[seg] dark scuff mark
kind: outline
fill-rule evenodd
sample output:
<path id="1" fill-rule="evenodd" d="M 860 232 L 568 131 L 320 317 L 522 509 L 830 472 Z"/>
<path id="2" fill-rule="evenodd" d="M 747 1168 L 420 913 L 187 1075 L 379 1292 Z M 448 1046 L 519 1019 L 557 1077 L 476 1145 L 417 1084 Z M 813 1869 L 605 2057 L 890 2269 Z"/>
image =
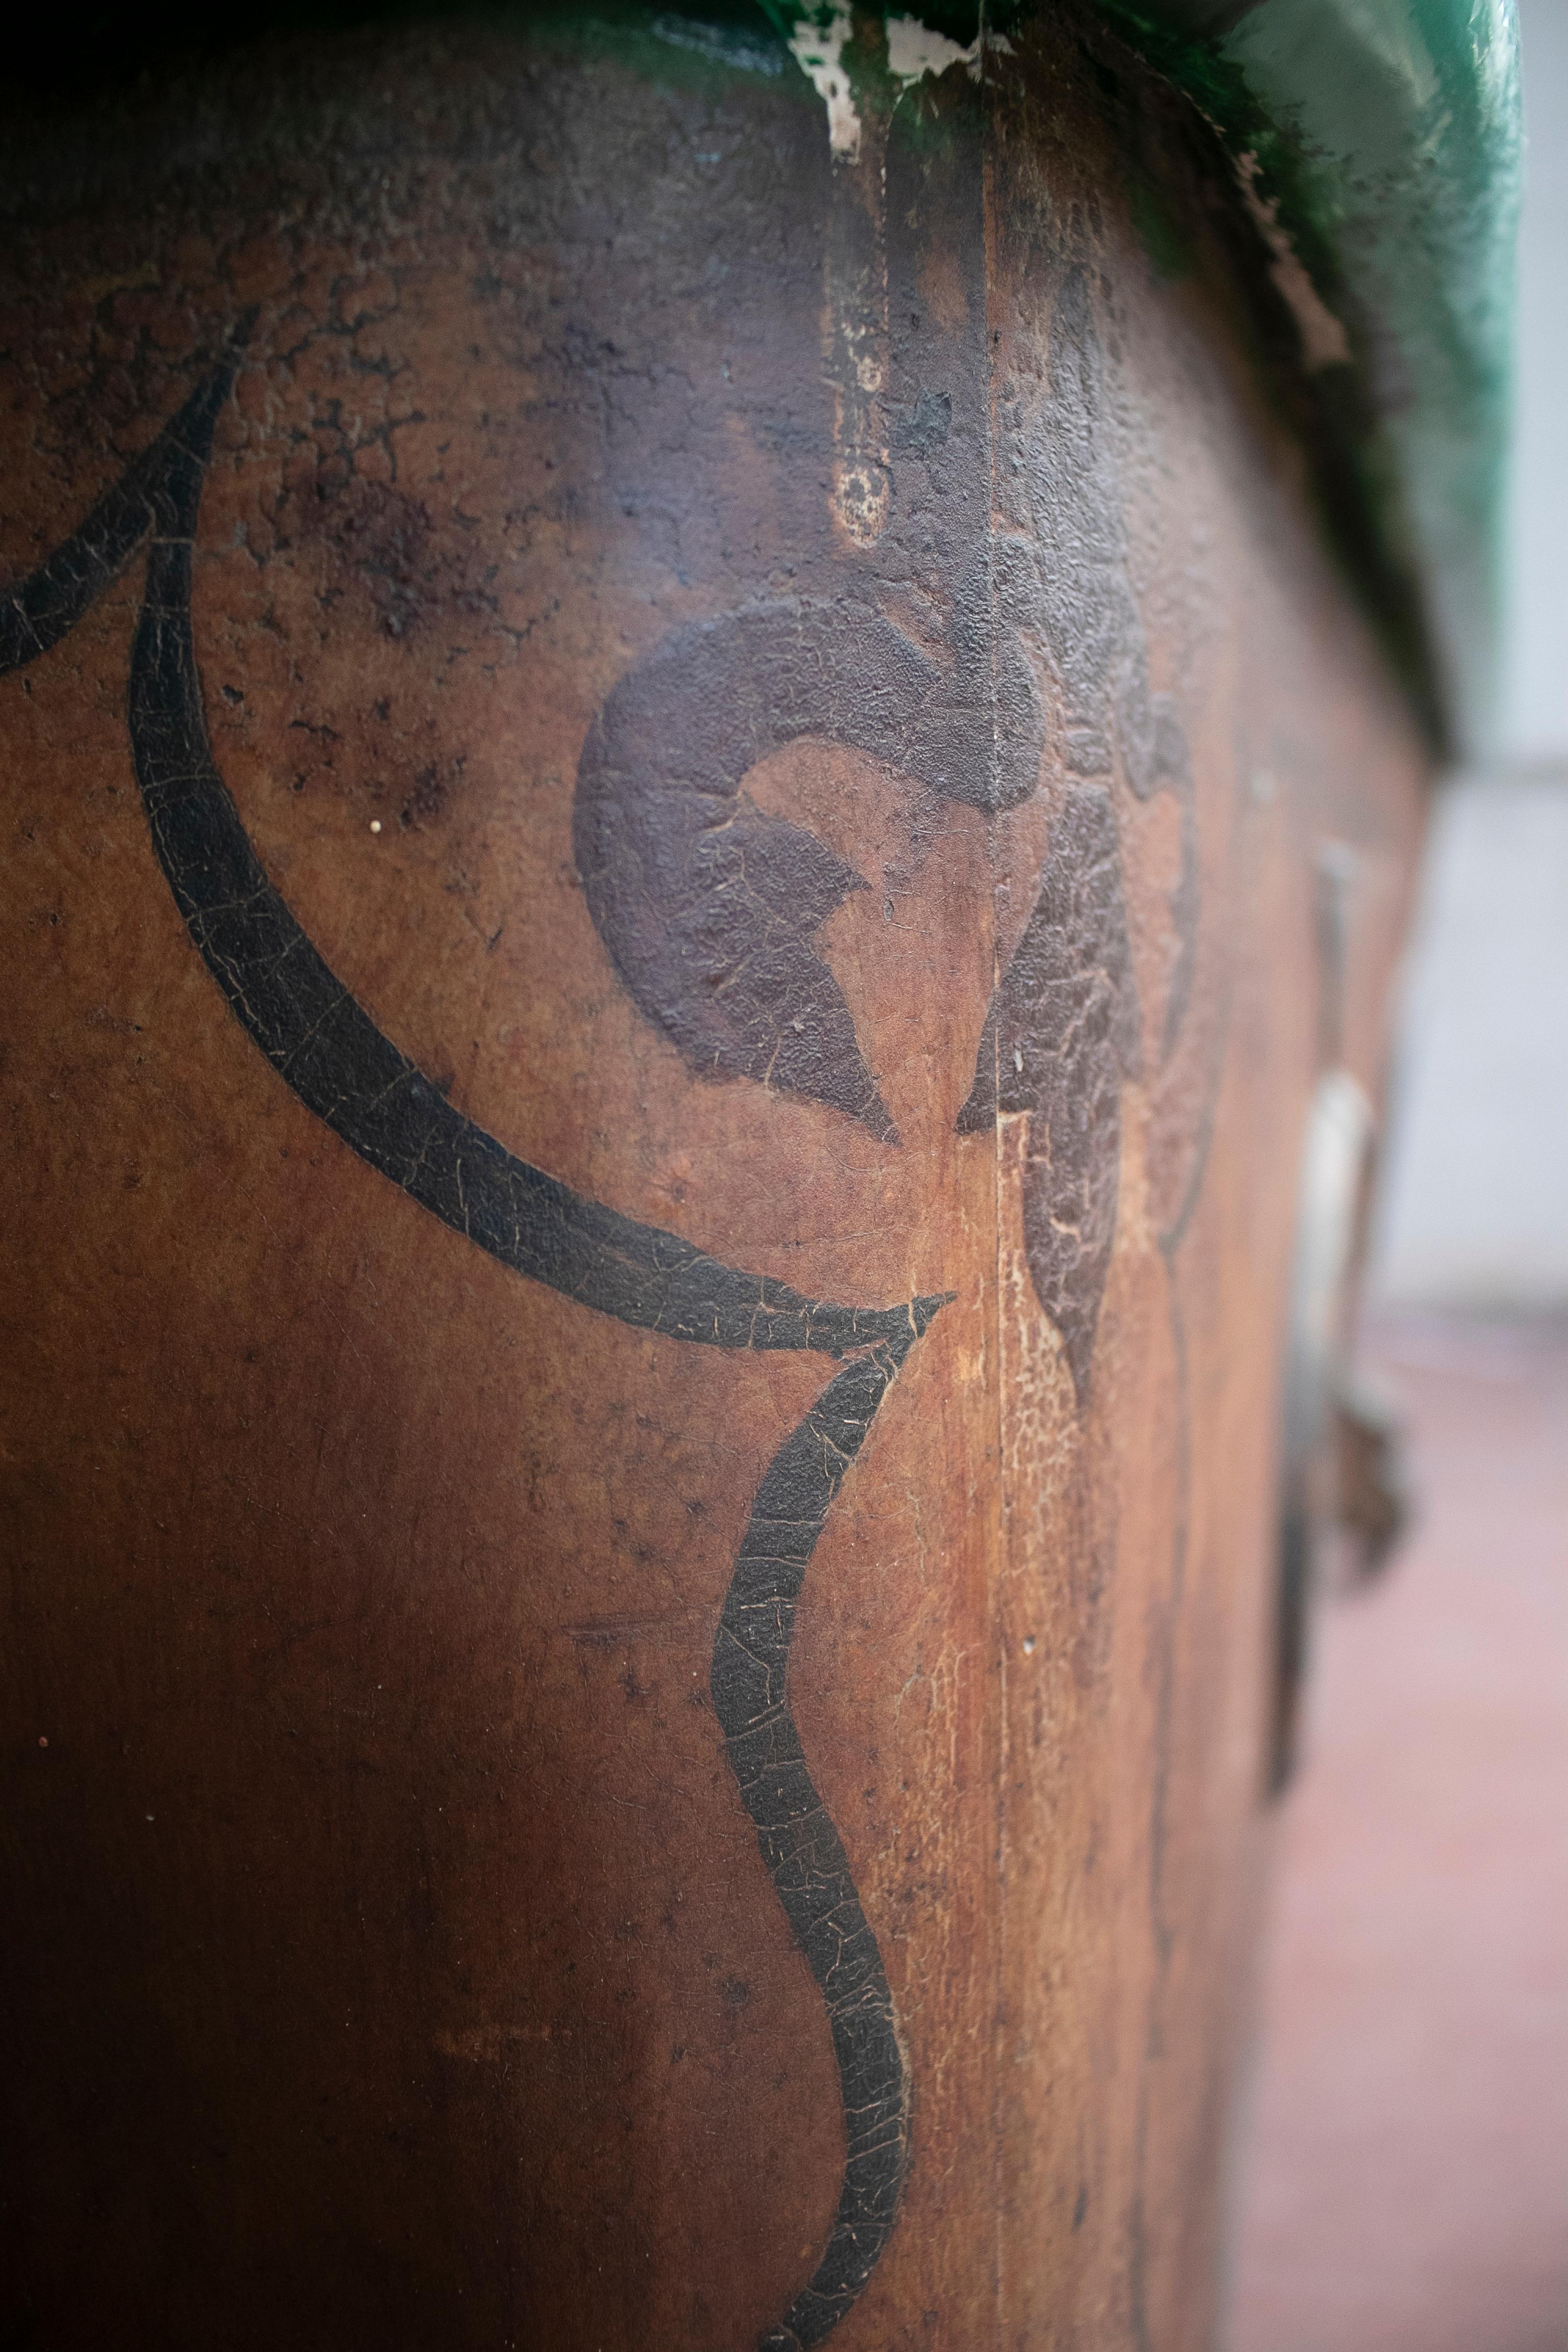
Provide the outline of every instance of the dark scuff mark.
<path id="1" fill-rule="evenodd" d="M 434 823 L 440 818 L 446 807 L 448 786 L 447 780 L 434 763 L 429 763 L 418 773 L 412 790 L 400 810 L 399 822 L 402 828 L 421 827 Z M 463 763 L 461 757 L 452 763 L 453 774 L 460 776 Z"/>
<path id="2" fill-rule="evenodd" d="M 473 606 L 479 600 L 462 593 L 465 583 L 455 580 L 452 561 L 432 554 L 432 524 L 426 507 L 392 486 L 339 467 L 340 480 L 324 466 L 316 483 L 292 489 L 278 520 L 279 543 L 321 541 L 339 568 L 353 579 L 374 607 L 382 634 L 396 641 L 454 604 Z"/>
<path id="3" fill-rule="evenodd" d="M 1121 1079 L 1139 1068 L 1138 1028 L 1114 815 L 1105 790 L 1082 784 L 1072 791 L 1056 824 L 1036 907 L 994 998 L 979 1049 L 974 1084 L 955 1124 L 961 1132 L 988 1131 L 999 1112 L 1029 1113 L 1031 1124 L 1023 1180 L 1025 1249 L 1036 1297 L 1062 1338 L 1079 1408 L 1087 1402 L 1098 1318 L 1112 1247 L 1118 1203 Z"/>
<path id="4" fill-rule="evenodd" d="M 952 429 L 952 402 L 950 393 L 935 393 L 922 386 L 912 409 L 898 421 L 894 432 L 894 448 L 928 460 L 948 439 Z"/>

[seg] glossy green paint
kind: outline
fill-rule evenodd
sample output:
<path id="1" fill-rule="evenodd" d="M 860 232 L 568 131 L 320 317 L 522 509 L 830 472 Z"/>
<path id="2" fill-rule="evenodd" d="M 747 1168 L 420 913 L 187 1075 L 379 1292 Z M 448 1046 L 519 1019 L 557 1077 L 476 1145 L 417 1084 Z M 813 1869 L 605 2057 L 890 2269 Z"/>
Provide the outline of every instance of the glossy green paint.
<path id="1" fill-rule="evenodd" d="M 1510 394 L 1514 252 L 1521 148 L 1518 39 L 1512 0 L 1261 0 L 1241 7 L 1220 0 L 1100 0 L 1104 13 L 1211 121 L 1233 163 L 1343 334 L 1343 359 L 1325 362 L 1303 345 L 1302 366 L 1356 379 L 1352 457 L 1368 519 L 1391 569 L 1415 582 L 1439 714 L 1452 740 L 1484 737 L 1492 688 L 1499 608 L 1499 541 Z"/>

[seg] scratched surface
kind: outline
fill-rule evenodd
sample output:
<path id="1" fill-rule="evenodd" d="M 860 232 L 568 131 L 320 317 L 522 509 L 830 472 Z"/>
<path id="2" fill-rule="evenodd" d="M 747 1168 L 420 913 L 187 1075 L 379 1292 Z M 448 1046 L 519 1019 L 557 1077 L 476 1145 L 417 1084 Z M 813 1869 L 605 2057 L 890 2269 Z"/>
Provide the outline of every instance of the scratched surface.
<path id="1" fill-rule="evenodd" d="M 1209 267 L 1186 131 L 1065 26 L 1031 33 L 1004 79 L 868 83 L 858 151 L 834 158 L 817 94 L 777 50 L 409 32 L 296 45 L 15 142 L 0 337 L 7 1217 L 4 1235 L 8 1870 L 17 1888 L 0 2035 L 22 2126 L 5 2151 L 4 2323 L 18 2343 L 353 2347 L 1148 2347 L 1199 2352 L 1211 2325 L 1220 2156 L 1249 1976 L 1268 1651 L 1275 1376 L 1299 1139 L 1321 1034 L 1314 874 L 1329 844 L 1346 881 L 1342 1052 L 1374 1088 L 1420 793 L 1415 741 L 1313 540 L 1290 452 L 1255 405 Z"/>

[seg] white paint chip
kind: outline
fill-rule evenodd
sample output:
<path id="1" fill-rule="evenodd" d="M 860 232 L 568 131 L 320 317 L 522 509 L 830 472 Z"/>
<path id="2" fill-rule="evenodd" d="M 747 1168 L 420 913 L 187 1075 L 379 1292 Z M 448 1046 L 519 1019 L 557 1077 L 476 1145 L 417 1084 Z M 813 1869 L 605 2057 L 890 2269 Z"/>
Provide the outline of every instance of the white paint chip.
<path id="1" fill-rule="evenodd" d="M 830 150 L 835 158 L 851 163 L 859 158 L 862 129 L 844 59 L 853 28 L 850 7 L 837 4 L 816 11 L 813 19 L 801 24 L 789 39 L 789 49 L 822 97 L 827 111 Z M 930 75 L 941 75 L 956 64 L 978 79 L 986 53 L 1011 54 L 1011 45 L 1005 37 L 983 31 L 966 47 L 910 15 L 899 14 L 886 19 L 889 70 L 903 92 Z"/>
<path id="2" fill-rule="evenodd" d="M 1327 307 L 1296 253 L 1279 217 L 1278 201 L 1261 197 L 1257 185 L 1261 168 L 1258 154 L 1249 151 L 1237 159 L 1237 171 L 1244 199 L 1271 254 L 1270 271 L 1278 289 L 1293 314 L 1301 341 L 1303 359 L 1309 371 L 1349 363 L 1352 355 L 1345 329 L 1340 319 Z"/>
<path id="3" fill-rule="evenodd" d="M 853 25 L 849 6 L 838 5 L 826 11 L 818 26 L 802 24 L 790 37 L 789 48 L 823 99 L 827 111 L 830 151 L 835 157 L 849 163 L 858 159 L 862 130 L 842 59 Z"/>
<path id="4" fill-rule="evenodd" d="M 964 47 L 910 16 L 901 15 L 887 18 L 887 37 L 889 71 L 905 89 L 930 74 L 941 75 L 955 64 L 963 64 L 972 77 L 979 74 L 984 34 Z"/>

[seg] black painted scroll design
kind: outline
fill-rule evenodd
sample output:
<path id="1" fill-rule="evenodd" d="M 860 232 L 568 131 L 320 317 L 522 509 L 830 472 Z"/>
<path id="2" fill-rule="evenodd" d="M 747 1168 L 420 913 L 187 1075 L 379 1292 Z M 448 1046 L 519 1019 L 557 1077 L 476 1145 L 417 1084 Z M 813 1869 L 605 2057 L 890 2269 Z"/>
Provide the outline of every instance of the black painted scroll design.
<path id="1" fill-rule="evenodd" d="M 844 2185 L 821 2263 L 763 2346 L 770 2352 L 820 2344 L 863 2290 L 897 2220 L 908 2145 L 908 2086 L 887 1975 L 837 1833 L 811 1780 L 789 1701 L 787 1670 L 797 1598 L 828 1511 L 897 1371 L 946 1300 L 933 1296 L 879 1309 L 810 1299 L 777 1281 L 721 1263 L 669 1232 L 639 1223 L 521 1160 L 458 1110 L 378 1028 L 318 953 L 261 866 L 211 752 L 191 624 L 192 550 L 212 436 L 236 371 L 226 358 L 86 520 L 0 607 L 0 674 L 26 666 L 60 639 L 151 532 L 142 611 L 132 650 L 127 711 L 132 754 L 155 852 L 191 938 L 237 1018 L 300 1100 L 363 1159 L 435 1215 L 515 1271 L 632 1327 L 731 1350 L 809 1350 L 847 1360 L 766 1472 L 722 1608 L 710 1682 L 730 1761 L 781 1906 L 823 1995 L 838 2069 L 847 2141 Z"/>
<path id="2" fill-rule="evenodd" d="M 873 756 L 944 797 L 993 811 L 1024 799 L 1037 782 L 1043 730 L 1032 674 L 1016 638 L 996 641 L 988 551 L 953 601 L 945 667 L 879 612 L 855 601 L 771 603 L 678 631 L 612 689 L 589 731 L 579 762 L 574 809 L 574 854 L 595 924 L 631 998 L 699 1076 L 748 1077 L 845 1112 L 888 1143 L 898 1139 L 837 982 L 816 943 L 822 924 L 863 879 L 810 832 L 757 809 L 741 791 L 745 774 L 773 751 L 807 735 L 826 738 Z"/>
<path id="3" fill-rule="evenodd" d="M 796 1603 L 805 1571 L 834 1499 L 906 1354 L 930 1321 L 935 1302 L 917 1302 L 904 1337 L 863 1354 L 837 1375 L 775 1455 L 757 1496 L 715 1640 L 710 1685 L 730 1760 L 776 1892 L 826 2004 L 841 2083 L 847 2144 L 843 2190 L 826 2251 L 778 2328 L 763 2336 L 761 2352 L 793 2352 L 825 2339 L 865 2286 L 898 2218 L 908 2147 L 908 2093 L 892 2000 L 879 1948 L 857 1894 L 842 1843 L 812 1781 L 788 1702 L 787 1668 Z"/>
<path id="4" fill-rule="evenodd" d="M 1041 642 L 1062 703 L 1062 754 L 1068 772 L 1087 778 L 1110 775 L 1117 768 L 1141 801 L 1184 773 L 1185 746 L 1171 698 L 1152 692 L 1144 635 L 1129 568 L 1121 486 L 1110 440 L 1111 401 L 1086 268 L 1080 263 L 1066 271 L 1050 323 L 1050 409 L 1034 430 L 1016 433 L 1006 474 L 1037 570 Z"/>
<path id="5" fill-rule="evenodd" d="M 89 512 L 80 526 L 0 603 L 0 676 L 24 667 L 58 643 L 123 567 L 150 532 L 157 541 L 189 534 L 216 418 L 226 400 L 233 380 L 233 363 L 228 362 L 211 370 L 172 419 Z"/>
<path id="6" fill-rule="evenodd" d="M 1037 789 L 1046 729 L 1024 633 L 1031 584 L 1026 551 L 993 529 L 994 442 L 984 159 L 977 95 L 961 74 L 900 104 L 891 80 L 864 89 L 861 160 L 828 164 L 824 293 L 828 326 L 812 467 L 793 485 L 803 593 L 677 629 L 613 688 L 584 741 L 575 787 L 574 850 L 590 911 L 614 968 L 633 1001 L 700 1077 L 756 1081 L 857 1119 L 886 1144 L 899 1139 L 819 939 L 823 925 L 863 880 L 810 832 L 755 807 L 743 789 L 748 772 L 784 745 L 815 737 L 872 757 L 933 796 L 994 813 L 1017 805 Z M 939 232 L 946 310 L 939 333 L 928 327 L 932 230 Z M 837 485 L 817 522 L 805 510 L 830 474 Z"/>
<path id="7" fill-rule="evenodd" d="M 1121 1079 L 1139 1070 L 1140 1046 L 1115 822 L 1108 794 L 1096 785 L 1071 790 L 1053 830 L 1039 894 L 1025 933 L 994 998 L 978 1054 L 974 1086 L 955 1123 L 962 1133 L 990 1130 L 999 1111 L 1031 1114 L 1023 1181 L 1024 1251 L 1039 1303 L 1060 1334 L 1080 1408 L 1088 1399 L 1098 1319 L 1114 1238 L 1119 1185 Z"/>
<path id="8" fill-rule="evenodd" d="M 988 1130 L 999 1112 L 1029 1115 L 1023 1175 L 1024 1251 L 1037 1301 L 1060 1335 L 1079 1410 L 1085 1407 L 1119 1208 L 1121 1084 L 1142 1074 L 1140 1017 L 1127 929 L 1118 829 L 1109 787 L 1120 776 L 1139 802 L 1170 787 L 1181 807 L 1181 869 L 1169 904 L 1177 946 L 1158 1051 L 1168 1065 L 1183 1028 L 1193 988 L 1199 919 L 1198 842 L 1188 748 L 1171 698 L 1152 691 L 1144 634 L 1128 568 L 1119 484 L 1108 443 L 1105 370 L 1084 268 L 1066 274 L 1051 321 L 1051 406 L 1032 431 L 1016 413 L 1008 479 L 1037 569 L 1036 626 L 1059 707 L 1062 758 L 1071 782 L 1053 828 L 1035 907 L 994 993 L 978 1049 L 974 1083 L 955 1123 L 962 1133 Z"/>
<path id="9" fill-rule="evenodd" d="M 264 872 L 210 755 L 191 636 L 189 540 L 160 541 L 150 552 L 144 610 L 133 649 L 130 695 L 131 740 L 155 850 L 193 940 L 243 1025 L 301 1100 L 363 1158 L 441 1220 L 515 1270 L 626 1324 L 721 1348 L 844 1352 L 907 1329 L 909 1308 L 862 1309 L 808 1299 L 780 1283 L 721 1263 L 668 1232 L 638 1223 L 521 1160 L 457 1109 L 373 1022 L 320 956 Z"/>

